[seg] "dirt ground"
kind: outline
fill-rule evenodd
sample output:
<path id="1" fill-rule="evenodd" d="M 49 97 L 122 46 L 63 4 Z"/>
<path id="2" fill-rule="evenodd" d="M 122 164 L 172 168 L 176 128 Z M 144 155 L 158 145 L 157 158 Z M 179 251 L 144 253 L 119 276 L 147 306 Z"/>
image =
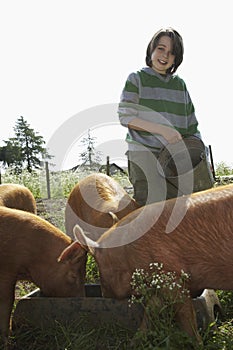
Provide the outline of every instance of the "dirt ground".
<path id="1" fill-rule="evenodd" d="M 65 211 L 66 199 L 40 199 L 38 200 L 37 201 L 37 215 L 48 221 L 54 225 L 55 226 L 59 228 L 64 232 L 64 227 Z"/>

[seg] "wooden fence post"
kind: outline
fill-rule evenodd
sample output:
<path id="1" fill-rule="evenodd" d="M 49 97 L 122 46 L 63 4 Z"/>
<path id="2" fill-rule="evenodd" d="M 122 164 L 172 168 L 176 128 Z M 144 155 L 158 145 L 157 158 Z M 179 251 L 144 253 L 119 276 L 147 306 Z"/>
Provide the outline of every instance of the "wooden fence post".
<path id="1" fill-rule="evenodd" d="M 50 183 L 49 172 L 48 161 L 46 161 L 45 164 L 46 176 L 47 192 L 48 199 L 52 198 L 51 197 L 50 188 Z"/>
<path id="2" fill-rule="evenodd" d="M 106 173 L 109 177 L 110 173 L 110 165 L 109 156 L 107 156 L 106 170 Z"/>

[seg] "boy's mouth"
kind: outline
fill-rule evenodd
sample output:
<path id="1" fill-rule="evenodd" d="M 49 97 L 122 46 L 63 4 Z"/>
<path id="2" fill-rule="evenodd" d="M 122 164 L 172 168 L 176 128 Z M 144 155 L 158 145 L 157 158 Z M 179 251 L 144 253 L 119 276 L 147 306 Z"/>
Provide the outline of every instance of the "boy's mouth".
<path id="1" fill-rule="evenodd" d="M 165 65 L 167 64 L 167 62 L 162 60 L 158 59 L 159 63 Z"/>

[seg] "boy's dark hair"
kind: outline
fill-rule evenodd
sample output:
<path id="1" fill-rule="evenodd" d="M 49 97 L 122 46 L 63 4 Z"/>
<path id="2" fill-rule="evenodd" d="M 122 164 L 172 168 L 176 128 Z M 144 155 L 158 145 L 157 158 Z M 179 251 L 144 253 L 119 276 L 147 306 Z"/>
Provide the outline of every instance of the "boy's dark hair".
<path id="1" fill-rule="evenodd" d="M 183 60 L 183 52 L 184 54 L 183 42 L 182 38 L 178 32 L 172 28 L 167 28 L 165 29 L 161 29 L 157 32 L 154 35 L 148 45 L 146 53 L 146 62 L 147 66 L 152 67 L 152 63 L 151 56 L 154 50 L 158 45 L 159 39 L 163 36 L 167 36 L 171 38 L 173 43 L 173 52 L 172 52 L 175 56 L 175 60 L 173 65 L 167 71 L 167 73 L 174 74 L 177 69 L 182 62 Z"/>

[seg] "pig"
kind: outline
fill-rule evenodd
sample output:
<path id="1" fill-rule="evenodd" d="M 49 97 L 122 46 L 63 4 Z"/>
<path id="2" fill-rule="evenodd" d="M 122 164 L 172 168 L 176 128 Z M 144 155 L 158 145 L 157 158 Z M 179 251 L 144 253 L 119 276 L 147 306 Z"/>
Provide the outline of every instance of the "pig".
<path id="1" fill-rule="evenodd" d="M 66 234 L 73 238 L 73 227 L 77 224 L 81 225 L 84 230 L 89 232 L 95 240 L 108 228 L 112 226 L 117 221 L 135 209 L 139 208 L 139 206 L 122 187 L 120 184 L 109 176 L 101 173 L 96 173 L 88 176 L 77 183 L 72 190 L 68 198 L 65 210 L 65 222 Z"/>
<path id="2" fill-rule="evenodd" d="M 85 278 L 86 254 L 77 254 L 77 251 L 71 256 L 61 262 L 58 259 L 61 254 L 72 242 L 71 238 L 48 222 L 34 214 L 16 209 L 7 208 L 2 206 L 0 209 L 0 276 L 0 330 L 2 338 L 6 347 L 10 324 L 10 318 L 14 300 L 15 285 L 18 280 L 27 280 L 36 284 L 45 296 L 58 297 L 84 296 Z"/>
<path id="3" fill-rule="evenodd" d="M 225 185 L 162 202 L 154 203 L 138 209 L 129 214 L 105 232 L 96 242 L 90 239 L 77 224 L 74 229 L 77 240 L 66 249 L 65 259 L 77 249 L 82 256 L 80 245 L 94 256 L 100 272 L 100 279 L 103 296 L 119 299 L 129 298 L 132 294 L 131 283 L 132 274 L 137 269 L 143 269 L 149 272 L 149 263 L 162 263 L 165 272 L 174 271 L 179 275 L 182 270 L 190 276 L 186 283 L 186 287 L 190 293 L 190 297 L 186 299 L 184 304 L 177 306 L 176 320 L 184 331 L 201 342 L 201 338 L 197 326 L 192 299 L 200 295 L 204 289 L 233 290 L 232 268 L 233 264 L 233 185 Z M 172 213 L 176 205 L 177 213 L 183 213 L 183 219 L 177 222 Z M 173 230 L 167 230 L 167 223 L 173 216 Z"/>
<path id="4" fill-rule="evenodd" d="M 8 183 L 6 184 L 1 184 L 0 187 L 0 206 L 5 206 L 10 208 L 19 209 L 25 211 L 31 212 L 35 214 L 37 213 L 36 201 L 33 195 L 30 190 L 26 187 L 22 185 L 16 184 Z"/>

